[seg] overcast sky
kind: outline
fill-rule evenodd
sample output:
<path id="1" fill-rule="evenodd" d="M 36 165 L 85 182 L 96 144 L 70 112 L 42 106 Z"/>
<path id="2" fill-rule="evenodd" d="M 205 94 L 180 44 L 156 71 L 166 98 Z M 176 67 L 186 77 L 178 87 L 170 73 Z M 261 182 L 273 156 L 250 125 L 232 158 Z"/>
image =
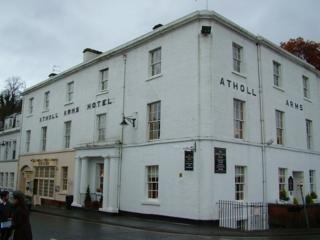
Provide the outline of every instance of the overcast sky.
<path id="1" fill-rule="evenodd" d="M 75 0 L 0 0 L 0 90 L 4 87 L 4 80 L 12 76 L 19 76 L 27 82 L 27 87 L 44 80 L 52 70 L 54 65 L 59 66 L 57 70 L 62 71 L 82 61 L 82 50 L 88 47 L 103 51 L 108 50 L 150 31 L 153 26 L 158 23 L 164 24 L 197 10 L 205 9 L 207 0 Z M 261 35 L 278 44 L 290 38 L 301 36 L 307 39 L 320 41 L 320 0 L 209 0 L 209 9 L 219 13 L 255 34 Z"/>

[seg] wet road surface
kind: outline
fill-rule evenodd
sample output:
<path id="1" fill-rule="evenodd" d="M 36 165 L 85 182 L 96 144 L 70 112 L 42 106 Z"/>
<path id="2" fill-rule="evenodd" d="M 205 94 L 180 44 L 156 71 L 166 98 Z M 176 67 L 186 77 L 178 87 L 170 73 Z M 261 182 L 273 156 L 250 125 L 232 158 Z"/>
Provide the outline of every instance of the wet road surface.
<path id="1" fill-rule="evenodd" d="M 238 240 L 249 239 L 248 237 L 212 237 L 166 233 L 148 231 L 122 227 L 113 226 L 88 222 L 81 220 L 59 217 L 33 212 L 31 216 L 31 221 L 34 239 L 35 240 L 183 240 L 211 240 Z M 294 237 L 255 237 L 250 239 L 255 240 L 278 240 L 282 239 L 303 240 L 319 240 L 320 236 L 308 236 Z"/>

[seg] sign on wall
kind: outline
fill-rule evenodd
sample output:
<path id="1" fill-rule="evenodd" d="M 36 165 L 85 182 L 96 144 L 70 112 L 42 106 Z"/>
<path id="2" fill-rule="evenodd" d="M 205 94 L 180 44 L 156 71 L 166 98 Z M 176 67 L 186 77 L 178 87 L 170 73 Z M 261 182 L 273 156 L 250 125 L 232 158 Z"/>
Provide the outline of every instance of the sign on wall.
<path id="1" fill-rule="evenodd" d="M 288 179 L 288 189 L 291 193 L 294 189 L 294 185 L 293 178 L 291 175 Z"/>
<path id="2" fill-rule="evenodd" d="M 226 148 L 221 148 L 215 147 L 214 150 L 214 159 L 215 173 L 226 173 Z"/>
<path id="3" fill-rule="evenodd" d="M 185 160 L 185 171 L 193 171 L 194 169 L 194 152 L 189 150 L 190 151 L 185 151 L 184 162 Z"/>

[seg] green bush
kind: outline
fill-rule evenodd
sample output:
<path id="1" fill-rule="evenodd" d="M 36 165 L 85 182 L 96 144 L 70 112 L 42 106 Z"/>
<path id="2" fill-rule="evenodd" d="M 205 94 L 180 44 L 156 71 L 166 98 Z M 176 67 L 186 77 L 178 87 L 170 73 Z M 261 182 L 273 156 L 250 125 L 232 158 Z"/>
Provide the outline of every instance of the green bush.
<path id="1" fill-rule="evenodd" d="M 315 192 L 311 192 L 310 195 L 312 199 L 317 199 L 318 196 L 317 195 Z"/>
<path id="2" fill-rule="evenodd" d="M 309 205 L 314 203 L 313 199 L 310 194 L 307 194 L 305 198 L 306 200 L 306 204 Z"/>
<path id="3" fill-rule="evenodd" d="M 284 201 L 288 201 L 289 199 L 288 194 L 286 190 L 282 190 L 280 193 L 280 200 Z"/>
<path id="4" fill-rule="evenodd" d="M 293 203 L 294 205 L 298 205 L 299 204 L 297 198 L 293 198 Z"/>

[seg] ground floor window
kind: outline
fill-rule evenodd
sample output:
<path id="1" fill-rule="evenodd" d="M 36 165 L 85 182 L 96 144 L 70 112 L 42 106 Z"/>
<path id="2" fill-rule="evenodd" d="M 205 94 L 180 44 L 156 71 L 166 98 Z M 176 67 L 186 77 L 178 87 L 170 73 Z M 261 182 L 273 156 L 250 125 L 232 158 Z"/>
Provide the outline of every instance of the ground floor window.
<path id="1" fill-rule="evenodd" d="M 158 165 L 154 165 L 152 166 L 148 166 L 146 167 L 147 175 L 147 198 L 150 199 L 158 199 L 159 182 L 159 178 L 158 174 L 159 170 L 159 166 Z"/>
<path id="2" fill-rule="evenodd" d="M 52 199 L 54 192 L 54 185 L 55 171 L 55 167 L 49 166 L 41 166 L 39 167 L 35 167 L 35 172 L 34 187 L 36 190 L 35 194 L 40 196 L 47 197 L 51 197 Z"/>
<path id="3" fill-rule="evenodd" d="M 239 200 L 240 201 L 245 199 L 245 189 L 246 181 L 245 177 L 246 167 L 244 166 L 235 166 L 235 200 Z"/>
<path id="4" fill-rule="evenodd" d="M 279 187 L 279 199 L 281 199 L 284 197 L 282 196 L 286 194 L 286 175 L 287 169 L 285 168 L 279 168 L 278 171 Z"/>
<path id="5" fill-rule="evenodd" d="M 4 187 L 4 173 L 0 173 L 0 187 Z"/>
<path id="6" fill-rule="evenodd" d="M 310 170 L 309 173 L 310 191 L 311 194 L 313 192 L 316 193 L 315 178 L 315 170 Z"/>
<path id="7" fill-rule="evenodd" d="M 62 191 L 67 191 L 68 187 L 68 167 L 62 167 L 61 171 L 62 181 Z"/>
<path id="8" fill-rule="evenodd" d="M 9 187 L 9 188 L 13 189 L 14 187 L 14 174 L 12 171 L 10 174 L 9 181 L 9 185 L 8 183 Z"/>
<path id="9" fill-rule="evenodd" d="M 5 179 L 4 184 L 6 188 L 8 187 L 9 179 L 9 175 L 7 171 L 5 174 Z"/>
<path id="10" fill-rule="evenodd" d="M 0 175 L 0 187 L 2 188 L 9 189 L 13 189 L 14 187 L 14 172 L 1 172 Z"/>

